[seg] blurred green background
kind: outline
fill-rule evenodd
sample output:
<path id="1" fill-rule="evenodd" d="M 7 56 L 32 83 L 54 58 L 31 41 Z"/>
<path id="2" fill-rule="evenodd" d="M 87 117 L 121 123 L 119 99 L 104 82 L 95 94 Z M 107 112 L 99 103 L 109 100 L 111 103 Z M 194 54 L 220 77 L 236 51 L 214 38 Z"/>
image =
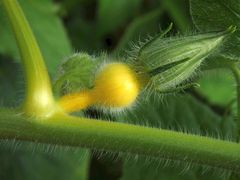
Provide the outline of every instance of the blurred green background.
<path id="1" fill-rule="evenodd" d="M 40 0 L 19 0 L 34 32 L 43 54 L 53 81 L 60 63 L 67 57 L 76 52 L 85 52 L 96 56 L 102 52 L 106 52 L 118 58 L 126 56 L 126 51 L 130 50 L 133 44 L 155 35 L 168 26 L 172 21 L 175 25 L 169 36 L 189 34 L 196 31 L 191 18 L 189 1 L 185 0 Z M 178 166 L 164 163 L 161 159 L 153 161 L 145 157 L 138 157 L 127 155 L 121 155 L 77 148 L 52 146 L 46 145 L 13 141 L 0 141 L 0 179 L 20 179 L 27 180 L 48 179 L 73 180 L 77 179 L 104 180 L 112 180 L 116 179 L 127 180 L 173 180 L 182 179 L 186 180 L 213 179 L 228 179 L 228 171 L 223 176 L 216 170 L 206 171 L 207 167 L 195 167 L 188 170 L 188 163 Z M 174 95 L 167 95 L 162 98 L 151 97 L 147 99 L 140 99 L 137 106 L 120 115 L 105 115 L 112 120 L 150 126 L 183 131 L 234 140 L 236 134 L 235 115 L 235 82 L 227 70 L 202 71 L 197 81 L 202 87 L 185 91 L 187 92 Z M 15 41 L 6 17 L 0 3 L 0 100 L 1 106 L 12 107 L 18 106 L 24 96 L 24 82 L 20 63 L 20 58 Z M 101 117 L 101 113 L 92 110 L 85 112 L 88 116 Z"/>

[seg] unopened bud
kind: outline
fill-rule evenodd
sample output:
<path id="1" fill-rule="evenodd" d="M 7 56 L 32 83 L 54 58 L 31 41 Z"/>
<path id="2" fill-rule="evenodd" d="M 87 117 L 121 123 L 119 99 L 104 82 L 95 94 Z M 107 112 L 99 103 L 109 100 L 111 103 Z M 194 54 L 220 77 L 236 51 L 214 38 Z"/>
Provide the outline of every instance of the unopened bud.
<path id="1" fill-rule="evenodd" d="M 162 92 L 170 91 L 180 84 L 184 82 L 194 75 L 197 69 L 206 57 L 207 57 L 211 54 L 222 44 L 225 37 L 232 33 L 236 30 L 236 27 L 230 26 L 226 31 L 209 33 L 184 37 L 180 37 L 168 38 L 157 37 L 148 42 L 140 48 L 137 57 L 137 63 L 140 68 L 141 66 L 141 71 L 145 71 L 144 74 L 148 74 L 149 78 L 147 86 L 159 91 Z"/>

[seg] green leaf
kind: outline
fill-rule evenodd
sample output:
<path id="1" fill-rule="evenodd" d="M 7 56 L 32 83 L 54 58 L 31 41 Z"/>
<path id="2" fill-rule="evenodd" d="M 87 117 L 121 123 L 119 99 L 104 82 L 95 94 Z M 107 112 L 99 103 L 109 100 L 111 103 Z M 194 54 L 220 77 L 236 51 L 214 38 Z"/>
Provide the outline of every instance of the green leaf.
<path id="1" fill-rule="evenodd" d="M 56 93 L 58 95 L 79 91 L 83 89 L 89 89 L 93 87 L 95 73 L 103 61 L 107 59 L 105 55 L 103 54 L 99 57 L 95 57 L 91 56 L 86 53 L 78 53 L 71 56 L 64 61 L 61 65 L 58 71 L 58 75 L 56 79 L 56 81 L 54 85 L 54 90 Z"/>
<path id="2" fill-rule="evenodd" d="M 205 1 L 199 0 L 190 0 L 191 9 L 191 13 L 194 23 L 199 30 L 205 32 L 214 31 L 224 29 L 232 25 L 237 26 L 238 30 L 237 31 L 225 44 L 221 52 L 225 57 L 237 60 L 240 60 L 240 29 L 240 0 L 203 0 Z"/>
<path id="3" fill-rule="evenodd" d="M 227 106 L 234 98 L 235 100 L 235 81 L 230 72 L 222 69 L 221 71 L 218 70 L 205 72 L 203 77 L 199 79 L 200 88 L 197 89 L 200 94 L 204 95 L 211 103 L 220 105 L 225 106 Z"/>
<path id="4" fill-rule="evenodd" d="M 51 0 L 45 0 L 41 1 L 35 0 L 29 1 L 23 0 L 19 0 L 20 3 L 32 28 L 41 49 L 49 70 L 51 74 L 55 73 L 56 68 L 59 63 L 63 58 L 71 53 L 71 46 L 63 26 L 60 20 L 56 14 L 54 5 Z M 16 43 L 14 39 L 13 34 L 6 19 L 1 6 L 0 11 L 0 41 L 5 43 L 0 43 L 0 53 L 5 54 L 16 59 L 20 59 L 19 53 L 17 49 Z"/>
<path id="5" fill-rule="evenodd" d="M 98 6 L 98 31 L 100 34 L 104 34 L 109 33 L 115 30 L 126 23 L 134 16 L 138 13 L 140 6 L 142 0 L 130 0 L 132 1 L 126 0 L 122 0 L 118 1 L 114 0 L 100 0 Z"/>
<path id="6" fill-rule="evenodd" d="M 1 142 L 0 151 L 0 159 L 2 163 L 0 165 L 1 170 L 0 173 L 0 179 L 25 180 L 33 180 L 31 179 L 39 180 L 44 179 L 49 180 L 56 179 L 63 180 L 67 179 L 72 180 L 79 179 L 83 180 L 87 178 L 87 172 L 88 168 L 89 156 L 88 151 L 79 149 L 69 149 L 57 147 L 46 145 L 28 143 L 24 143 L 14 142 L 9 141 L 7 142 Z"/>
<path id="7" fill-rule="evenodd" d="M 178 28 L 181 32 L 185 32 L 190 29 L 192 25 L 190 19 L 189 13 L 187 11 L 187 1 L 171 0 L 159 0 L 163 7 L 167 12 L 170 16 L 175 25 L 176 24 Z"/>
<path id="8" fill-rule="evenodd" d="M 122 37 L 114 51 L 114 53 L 119 53 L 124 50 L 128 48 L 129 50 L 129 46 L 131 42 L 137 42 L 139 41 L 139 37 L 141 37 L 141 39 L 146 38 L 147 33 L 148 35 L 152 33 L 156 34 L 158 30 L 159 20 L 162 14 L 162 10 L 158 8 L 158 9 L 151 11 L 150 12 L 136 18 L 129 24 L 124 33 Z"/>
<path id="9" fill-rule="evenodd" d="M 12 61 L 13 60 L 3 56 L 0 56 L 0 84 L 1 82 L 0 89 L 0 106 L 10 107 L 14 107 L 20 103 L 20 99 L 22 99 L 23 93 L 22 94 L 23 88 L 23 83 L 19 83 L 22 82 L 23 82 L 23 76 L 20 70 L 20 66 L 19 64 Z"/>
<path id="10" fill-rule="evenodd" d="M 194 133 L 199 133 L 203 131 L 210 133 L 210 132 L 221 133 L 221 124 L 222 120 L 223 120 L 221 116 L 215 113 L 204 104 L 200 102 L 191 96 L 185 95 L 181 97 L 164 97 L 163 101 L 159 98 L 150 97 L 144 100 L 139 99 L 138 106 L 133 109 L 129 112 L 121 119 L 125 119 L 131 123 L 142 124 L 146 123 L 151 126 L 166 128 L 171 128 L 179 130 L 183 129 L 190 130 Z M 231 131 L 225 131 L 229 133 L 233 132 L 234 127 L 232 127 Z M 141 97 L 143 98 L 147 96 Z"/>
<path id="11" fill-rule="evenodd" d="M 168 168 L 166 164 L 164 168 L 164 163 L 161 164 L 161 163 L 153 161 L 149 161 L 149 163 L 146 159 L 142 158 L 138 158 L 137 162 L 128 161 L 124 163 L 123 174 L 123 178 L 122 176 L 121 180 L 171 180 L 197 180 L 201 179 L 208 180 L 226 180 L 228 176 L 219 175 L 222 173 L 217 173 L 207 172 L 202 173 L 200 170 L 198 173 L 198 170 L 194 171 L 190 171 L 188 170 L 189 166 L 187 165 L 183 167 L 180 169 L 173 167 L 169 167 Z"/>
<path id="12" fill-rule="evenodd" d="M 197 180 L 195 179 L 195 175 L 193 172 L 181 174 L 178 172 L 181 172 L 173 168 L 162 168 L 157 165 L 157 163 L 153 164 L 143 160 L 145 159 L 139 159 L 137 163 L 135 162 L 125 162 L 124 164 L 123 173 L 123 177 L 120 179 L 123 180 L 170 180 Z"/>

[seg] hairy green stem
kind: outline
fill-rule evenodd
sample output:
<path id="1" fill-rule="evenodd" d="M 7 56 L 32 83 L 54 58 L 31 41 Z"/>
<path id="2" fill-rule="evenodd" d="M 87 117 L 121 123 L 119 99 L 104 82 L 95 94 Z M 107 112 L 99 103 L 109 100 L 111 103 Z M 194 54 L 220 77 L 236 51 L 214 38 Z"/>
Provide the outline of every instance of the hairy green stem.
<path id="1" fill-rule="evenodd" d="M 0 122 L 0 137 L 3 139 L 12 139 L 23 140 L 53 144 L 85 147 L 118 152 L 124 152 L 150 156 L 158 158 L 168 158 L 174 160 L 178 160 L 186 162 L 192 162 L 232 170 L 236 172 L 240 172 L 240 144 L 201 136 L 184 134 L 184 133 L 160 129 L 150 128 L 113 122 L 108 122 L 104 121 L 73 117 L 62 114 L 57 114 L 48 119 L 48 121 L 38 121 L 30 119 L 27 120 L 18 115 L 9 115 L 10 112 L 2 112 Z M 14 111 L 10 114 L 16 114 Z"/>
<path id="2" fill-rule="evenodd" d="M 21 59 L 22 61 L 25 74 L 26 84 L 27 84 L 26 89 L 26 97 L 25 101 L 23 105 L 24 112 L 31 115 L 46 116 L 51 112 L 48 110 L 52 109 L 54 112 L 53 106 L 54 102 L 49 78 L 47 70 L 44 63 L 42 55 L 34 36 L 21 8 L 16 0 L 1 0 L 5 9 L 13 29 L 21 55 Z"/>

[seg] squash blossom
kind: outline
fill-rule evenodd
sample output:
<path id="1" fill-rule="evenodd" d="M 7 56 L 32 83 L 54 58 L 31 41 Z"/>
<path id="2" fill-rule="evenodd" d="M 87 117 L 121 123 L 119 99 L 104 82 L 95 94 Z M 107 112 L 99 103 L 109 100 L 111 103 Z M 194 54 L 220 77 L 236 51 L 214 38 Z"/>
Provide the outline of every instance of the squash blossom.
<path id="1" fill-rule="evenodd" d="M 205 58 L 214 52 L 222 43 L 227 36 L 235 31 L 236 28 L 231 26 L 226 31 L 209 33 L 182 37 L 167 38 L 157 37 L 147 42 L 141 47 L 138 50 L 136 56 L 129 61 L 124 62 L 111 60 L 100 68 L 99 64 L 104 62 L 99 61 L 99 59 L 107 58 L 107 56 L 98 58 L 92 57 L 86 54 L 77 54 L 70 58 L 71 61 L 67 61 L 63 68 L 72 72 L 66 72 L 63 79 L 76 78 L 78 73 L 85 73 L 87 80 L 79 79 L 80 89 L 67 94 L 60 98 L 58 102 L 65 112 L 70 112 L 77 111 L 86 108 L 90 106 L 95 105 L 105 108 L 124 108 L 128 107 L 135 102 L 141 91 L 146 90 L 153 90 L 161 93 L 173 91 L 180 86 L 184 87 L 188 84 L 187 80 L 192 77 Z M 61 78 L 57 81 L 61 83 Z M 90 70 L 94 68 L 94 72 Z M 92 78 L 88 78 L 90 74 Z M 89 85 L 85 84 L 89 81 Z"/>
<path id="2" fill-rule="evenodd" d="M 67 112 L 71 112 L 76 111 L 80 109 L 83 109 L 91 105 L 97 105 L 101 107 L 108 108 L 119 108 L 126 107 L 133 103 L 137 97 L 140 91 L 140 85 L 138 81 L 137 76 L 133 70 L 129 68 L 129 66 L 123 63 L 109 63 L 104 66 L 97 74 L 95 79 L 93 83 L 93 88 L 75 93 L 73 93 L 63 96 L 59 101 L 60 106 Z"/>

